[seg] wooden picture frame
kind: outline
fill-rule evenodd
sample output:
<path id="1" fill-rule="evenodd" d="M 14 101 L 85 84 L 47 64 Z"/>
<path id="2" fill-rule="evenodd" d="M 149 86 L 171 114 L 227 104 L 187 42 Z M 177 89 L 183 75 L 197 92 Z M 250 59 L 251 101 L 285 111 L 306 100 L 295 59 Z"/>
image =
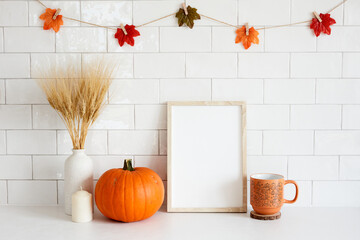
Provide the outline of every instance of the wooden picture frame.
<path id="1" fill-rule="evenodd" d="M 167 131 L 168 138 L 167 149 L 168 153 L 167 168 L 167 212 L 247 212 L 247 188 L 246 151 L 246 102 L 232 101 L 217 101 L 215 102 L 168 102 L 167 115 Z"/>

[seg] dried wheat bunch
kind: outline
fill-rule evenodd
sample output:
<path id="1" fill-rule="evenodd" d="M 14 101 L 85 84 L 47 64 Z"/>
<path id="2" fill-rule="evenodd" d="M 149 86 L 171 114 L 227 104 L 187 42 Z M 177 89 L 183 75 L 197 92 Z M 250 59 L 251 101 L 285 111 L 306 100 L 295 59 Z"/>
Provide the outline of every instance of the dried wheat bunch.
<path id="1" fill-rule="evenodd" d="M 75 65 L 70 62 L 66 67 L 52 67 L 40 73 L 41 77 L 37 82 L 45 94 L 51 107 L 55 109 L 65 124 L 69 132 L 73 145 L 73 149 L 84 149 L 85 142 L 89 127 L 93 124 L 98 117 L 105 104 L 105 100 L 107 93 L 112 81 L 112 75 L 116 65 L 107 63 L 106 64 L 103 60 L 84 65 L 81 70 L 74 67 Z"/>

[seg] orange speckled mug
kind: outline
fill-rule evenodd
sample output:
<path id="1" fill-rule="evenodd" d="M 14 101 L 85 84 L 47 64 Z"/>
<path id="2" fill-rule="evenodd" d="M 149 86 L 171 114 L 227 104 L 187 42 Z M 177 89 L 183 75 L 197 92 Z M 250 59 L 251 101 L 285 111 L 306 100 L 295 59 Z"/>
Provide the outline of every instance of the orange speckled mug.
<path id="1" fill-rule="evenodd" d="M 255 212 L 259 214 L 266 215 L 270 215 L 279 212 L 281 208 L 284 203 L 293 203 L 297 201 L 298 195 L 298 186 L 296 182 L 292 180 L 284 180 L 284 177 L 282 175 L 267 173 L 261 173 L 259 174 L 254 174 L 250 176 L 250 202 Z M 293 200 L 284 199 L 283 195 L 284 189 L 284 185 L 288 184 L 291 183 L 295 185 L 296 191 L 295 196 Z"/>

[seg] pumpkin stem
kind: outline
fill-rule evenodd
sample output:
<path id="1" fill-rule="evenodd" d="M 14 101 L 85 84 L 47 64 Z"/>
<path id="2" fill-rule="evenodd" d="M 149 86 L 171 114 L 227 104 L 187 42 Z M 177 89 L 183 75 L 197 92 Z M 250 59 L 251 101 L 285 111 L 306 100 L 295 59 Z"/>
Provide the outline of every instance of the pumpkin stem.
<path id="1" fill-rule="evenodd" d="M 125 160 L 124 158 L 123 170 L 127 170 L 126 158 Z"/>
<path id="2" fill-rule="evenodd" d="M 124 162 L 123 170 L 133 171 L 135 170 L 132 166 L 132 159 L 125 159 Z"/>

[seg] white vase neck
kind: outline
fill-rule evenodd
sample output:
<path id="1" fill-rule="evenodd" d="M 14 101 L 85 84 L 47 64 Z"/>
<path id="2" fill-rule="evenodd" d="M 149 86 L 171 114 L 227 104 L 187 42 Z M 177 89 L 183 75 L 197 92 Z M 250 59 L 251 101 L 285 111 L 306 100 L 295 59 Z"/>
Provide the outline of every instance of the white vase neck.
<path id="1" fill-rule="evenodd" d="M 85 149 L 72 149 L 74 155 L 75 154 L 85 154 Z"/>

